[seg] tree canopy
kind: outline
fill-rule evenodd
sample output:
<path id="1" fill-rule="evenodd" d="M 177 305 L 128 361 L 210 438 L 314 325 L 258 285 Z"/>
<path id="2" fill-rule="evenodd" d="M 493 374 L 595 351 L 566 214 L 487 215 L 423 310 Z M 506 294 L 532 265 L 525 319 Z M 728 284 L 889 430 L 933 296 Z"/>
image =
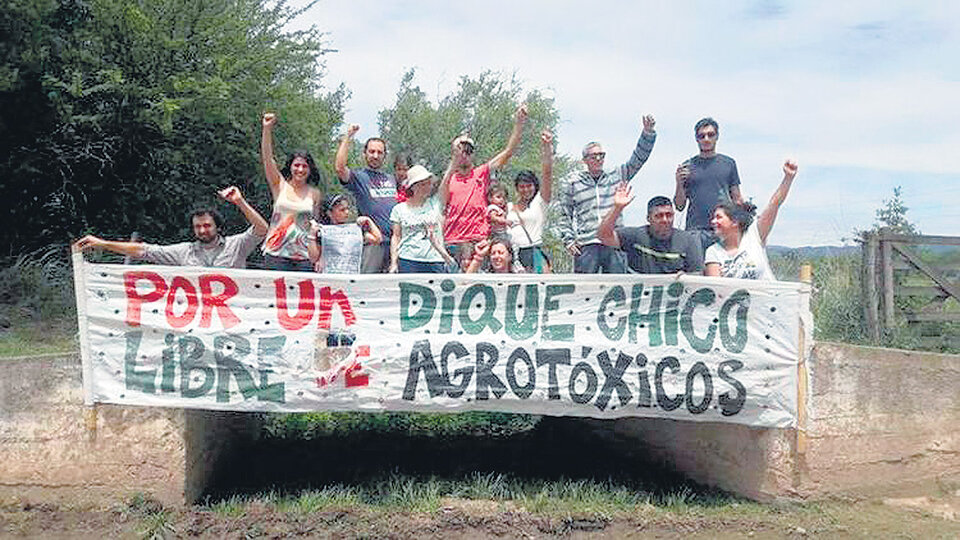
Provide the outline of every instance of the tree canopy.
<path id="1" fill-rule="evenodd" d="M 5 106 L 0 109 L 0 195 L 11 210 L 0 215 L 4 232 L 1 255 L 68 241 L 85 231 L 122 237 L 137 229 L 150 241 L 184 240 L 189 208 L 200 203 L 215 204 L 215 188 L 237 183 L 261 212 L 270 208 L 257 157 L 261 112 L 267 108 L 281 114 L 276 146 L 283 151 L 306 145 L 322 165 L 330 162 L 334 128 L 342 121 L 343 101 L 349 96 L 343 87 L 324 93 L 320 83 L 322 76 L 323 35 L 316 28 L 291 33 L 285 25 L 300 13 L 281 2 L 261 0 L 8 0 L 0 6 L 0 95 Z M 229 224 L 239 224 L 243 219 L 235 212 L 224 212 Z"/>

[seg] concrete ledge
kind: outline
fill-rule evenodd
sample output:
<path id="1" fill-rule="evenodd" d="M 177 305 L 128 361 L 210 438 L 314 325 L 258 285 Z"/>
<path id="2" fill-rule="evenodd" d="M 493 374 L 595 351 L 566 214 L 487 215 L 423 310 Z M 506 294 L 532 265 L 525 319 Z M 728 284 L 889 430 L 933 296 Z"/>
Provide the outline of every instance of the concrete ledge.
<path id="1" fill-rule="evenodd" d="M 960 484 L 960 356 L 864 347 L 832 343 L 816 343 L 810 360 L 811 382 L 806 453 L 798 453 L 796 430 L 758 429 L 734 425 L 633 418 L 611 421 L 581 420 L 599 436 L 615 438 L 622 446 L 635 448 L 639 457 L 660 462 L 700 482 L 759 500 L 820 497 L 843 494 L 866 495 L 934 492 Z"/>
<path id="2" fill-rule="evenodd" d="M 811 379 L 806 453 L 799 453 L 795 430 L 763 429 L 734 425 L 636 418 L 615 420 L 565 419 L 573 428 L 588 427 L 598 436 L 622 441 L 624 467 L 629 467 L 632 455 L 642 462 L 657 461 L 700 482 L 759 500 L 819 497 L 839 494 L 906 495 L 960 487 L 960 357 L 818 342 L 810 359 Z M 97 504 L 143 492 L 167 504 L 192 503 L 202 496 L 233 463 L 229 452 L 260 432 L 258 414 L 113 406 L 83 407 L 79 359 L 75 355 L 65 358 L 0 360 L 0 500 L 59 500 Z"/>
<path id="3" fill-rule="evenodd" d="M 258 433 L 257 416 L 234 413 L 104 405 L 84 407 L 79 356 L 73 355 L 66 358 L 0 360 L 0 464 L 0 500 L 50 500 L 73 503 L 94 504 L 126 498 L 136 493 L 148 494 L 166 504 L 179 505 L 197 500 L 219 473 L 218 466 L 233 441 Z"/>

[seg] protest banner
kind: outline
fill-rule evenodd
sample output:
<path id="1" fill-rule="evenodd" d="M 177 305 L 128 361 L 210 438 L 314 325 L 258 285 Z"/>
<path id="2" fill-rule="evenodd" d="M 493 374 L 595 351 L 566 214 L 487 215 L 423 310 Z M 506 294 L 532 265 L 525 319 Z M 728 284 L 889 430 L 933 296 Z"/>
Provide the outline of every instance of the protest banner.
<path id="1" fill-rule="evenodd" d="M 246 411 L 494 411 L 607 418 L 637 416 L 781 427 L 797 426 L 800 344 L 810 342 L 809 284 L 687 276 L 629 275 L 510 275 L 476 274 L 341 275 L 214 268 L 92 264 L 73 254 L 86 402 Z"/>

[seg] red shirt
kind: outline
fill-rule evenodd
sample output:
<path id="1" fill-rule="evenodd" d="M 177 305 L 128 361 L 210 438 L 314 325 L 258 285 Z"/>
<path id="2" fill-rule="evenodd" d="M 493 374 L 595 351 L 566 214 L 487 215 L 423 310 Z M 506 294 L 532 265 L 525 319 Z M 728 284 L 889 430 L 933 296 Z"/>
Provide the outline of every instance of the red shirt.
<path id="1" fill-rule="evenodd" d="M 487 237 L 489 233 L 489 224 L 486 211 L 487 205 L 486 192 L 490 183 L 490 170 L 487 164 L 473 168 L 466 176 L 455 172 L 449 182 L 449 195 L 445 210 L 444 239 L 447 244 L 481 240 Z"/>

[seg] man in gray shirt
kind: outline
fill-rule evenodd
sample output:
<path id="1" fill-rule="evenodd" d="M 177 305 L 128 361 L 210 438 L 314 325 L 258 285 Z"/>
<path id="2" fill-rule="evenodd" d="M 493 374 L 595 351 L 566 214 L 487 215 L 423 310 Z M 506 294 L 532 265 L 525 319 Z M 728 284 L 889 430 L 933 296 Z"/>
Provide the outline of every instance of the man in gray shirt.
<path id="1" fill-rule="evenodd" d="M 83 237 L 74 244 L 80 251 L 98 248 L 156 264 L 176 266 L 197 266 L 245 268 L 248 255 L 261 243 L 266 235 L 268 226 L 266 221 L 244 198 L 238 188 L 231 186 L 218 192 L 221 197 L 239 208 L 251 226 L 242 233 L 225 237 L 219 233 L 223 223 L 222 218 L 215 210 L 206 208 L 195 211 L 191 216 L 193 229 L 196 240 L 165 246 L 135 242 L 109 241 L 90 235 Z"/>
<path id="2" fill-rule="evenodd" d="M 735 161 L 727 156 L 716 152 L 719 130 L 717 122 L 708 116 L 695 124 L 695 133 L 700 153 L 677 166 L 676 175 L 676 187 L 674 202 L 677 211 L 683 211 L 689 199 L 690 206 L 687 211 L 685 229 L 699 237 L 703 249 L 716 241 L 711 225 L 712 213 L 717 204 L 731 201 L 738 204 L 743 202 L 739 186 L 740 182 Z"/>

